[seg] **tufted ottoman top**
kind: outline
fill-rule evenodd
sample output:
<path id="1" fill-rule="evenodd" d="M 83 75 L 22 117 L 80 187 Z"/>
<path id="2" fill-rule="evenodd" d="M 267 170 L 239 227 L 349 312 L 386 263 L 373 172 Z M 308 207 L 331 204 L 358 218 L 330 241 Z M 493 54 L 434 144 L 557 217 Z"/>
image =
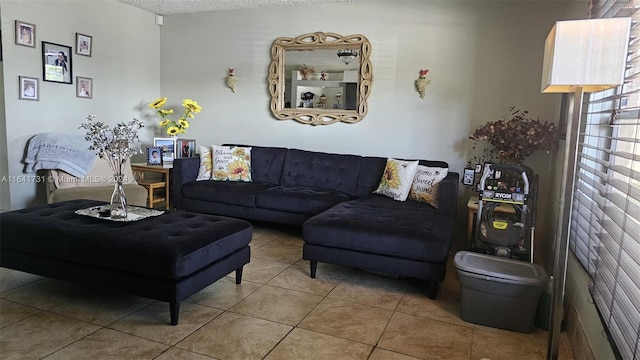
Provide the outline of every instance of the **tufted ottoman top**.
<path id="1" fill-rule="evenodd" d="M 132 222 L 115 222 L 75 214 L 76 210 L 104 204 L 104 202 L 85 200 L 74 200 L 8 212 L 0 214 L 0 251 L 10 250 L 100 267 L 161 279 L 177 279 L 187 276 L 228 255 L 248 246 L 252 235 L 252 225 L 246 221 L 232 218 L 176 211 L 167 211 L 162 215 Z"/>

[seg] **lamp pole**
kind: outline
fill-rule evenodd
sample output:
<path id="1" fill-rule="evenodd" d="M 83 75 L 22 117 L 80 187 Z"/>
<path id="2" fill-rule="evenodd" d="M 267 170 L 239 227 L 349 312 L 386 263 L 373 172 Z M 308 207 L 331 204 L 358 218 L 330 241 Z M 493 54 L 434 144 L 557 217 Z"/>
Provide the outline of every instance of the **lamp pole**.
<path id="1" fill-rule="evenodd" d="M 567 118 L 567 132 L 564 149 L 563 160 L 561 190 L 558 214 L 560 215 L 555 234 L 555 253 L 553 273 L 553 288 L 547 347 L 547 359 L 552 360 L 558 359 L 561 325 L 564 314 L 563 301 L 565 286 L 569 245 L 570 226 L 577 159 L 578 139 L 582 114 L 583 94 L 583 88 L 579 85 L 570 97 L 569 106 L 571 112 Z"/>

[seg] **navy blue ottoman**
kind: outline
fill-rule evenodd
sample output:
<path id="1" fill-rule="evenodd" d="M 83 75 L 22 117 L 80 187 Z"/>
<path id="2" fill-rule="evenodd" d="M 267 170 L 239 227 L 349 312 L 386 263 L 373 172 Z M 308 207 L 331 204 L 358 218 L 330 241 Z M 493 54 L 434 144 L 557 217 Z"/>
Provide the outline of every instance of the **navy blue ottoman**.
<path id="1" fill-rule="evenodd" d="M 177 325 L 180 302 L 231 272 L 236 271 L 236 284 L 241 282 L 243 266 L 250 261 L 250 243 L 252 235 L 252 225 L 246 221 L 225 217 L 176 211 L 167 211 L 162 215 L 131 222 L 116 222 L 74 214 L 76 210 L 106 204 L 102 202 L 87 200 L 74 200 L 8 212 L 0 214 L 0 266 L 53 278 L 121 291 L 170 303 L 171 325 Z"/>

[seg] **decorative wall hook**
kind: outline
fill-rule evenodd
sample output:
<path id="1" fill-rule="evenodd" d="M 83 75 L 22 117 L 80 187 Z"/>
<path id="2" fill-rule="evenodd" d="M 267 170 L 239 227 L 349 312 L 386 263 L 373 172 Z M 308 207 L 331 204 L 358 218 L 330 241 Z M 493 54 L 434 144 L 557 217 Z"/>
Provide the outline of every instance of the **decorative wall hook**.
<path id="1" fill-rule="evenodd" d="M 234 68 L 228 68 L 228 72 L 229 74 L 226 78 L 226 84 L 232 91 L 234 93 L 237 91 L 235 90 L 237 79 L 234 75 Z"/>
<path id="2" fill-rule="evenodd" d="M 426 91 L 426 87 L 430 84 L 431 80 L 426 78 L 426 74 L 427 75 L 429 71 L 428 69 L 426 70 L 420 70 L 420 74 L 418 79 L 415 81 L 416 87 L 419 93 L 421 98 L 424 98 Z"/>

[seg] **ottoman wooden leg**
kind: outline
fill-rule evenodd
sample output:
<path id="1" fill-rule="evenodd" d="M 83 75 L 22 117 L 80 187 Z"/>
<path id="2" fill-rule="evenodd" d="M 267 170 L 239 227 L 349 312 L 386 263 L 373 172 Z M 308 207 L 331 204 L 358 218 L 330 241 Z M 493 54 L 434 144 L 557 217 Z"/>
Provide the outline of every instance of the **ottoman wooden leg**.
<path id="1" fill-rule="evenodd" d="M 170 302 L 169 305 L 170 305 L 170 309 L 171 325 L 175 325 L 174 326 L 178 324 L 178 319 L 180 306 L 180 302 Z"/>

